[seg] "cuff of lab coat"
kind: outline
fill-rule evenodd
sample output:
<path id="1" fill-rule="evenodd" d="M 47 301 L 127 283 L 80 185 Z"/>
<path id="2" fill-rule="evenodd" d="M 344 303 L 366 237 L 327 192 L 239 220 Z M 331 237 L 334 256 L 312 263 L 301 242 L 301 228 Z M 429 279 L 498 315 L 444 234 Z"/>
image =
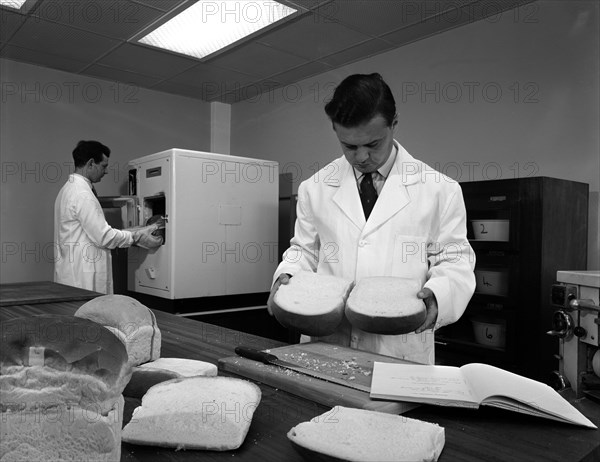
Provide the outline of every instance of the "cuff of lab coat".
<path id="1" fill-rule="evenodd" d="M 435 295 L 438 307 L 438 315 L 435 326 L 436 329 L 456 321 L 453 318 L 451 308 L 452 299 L 451 295 L 450 282 L 449 278 L 445 277 L 437 277 L 428 280 L 423 287 L 430 289 Z"/>

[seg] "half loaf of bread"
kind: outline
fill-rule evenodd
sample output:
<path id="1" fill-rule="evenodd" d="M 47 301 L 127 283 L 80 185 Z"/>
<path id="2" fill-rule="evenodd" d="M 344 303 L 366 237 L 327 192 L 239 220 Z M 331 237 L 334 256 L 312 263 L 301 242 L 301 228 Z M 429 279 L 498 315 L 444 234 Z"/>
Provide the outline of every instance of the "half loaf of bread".
<path id="1" fill-rule="evenodd" d="M 132 373 L 124 344 L 107 329 L 91 321 L 70 316 L 44 315 L 15 319 L 1 323 L 0 378 L 0 404 L 1 414 L 0 461 L 92 460 L 97 461 L 119 461 L 121 450 L 121 432 L 124 402 L 122 392 Z"/>
<path id="2" fill-rule="evenodd" d="M 158 327 L 154 313 L 148 308 L 133 298 L 122 295 L 104 295 L 91 300 L 83 305 L 76 311 L 75 316 L 96 322 L 104 326 L 112 332 L 125 344 L 131 365 L 135 366 L 160 358 L 161 342 L 161 333 Z"/>
<path id="3" fill-rule="evenodd" d="M 324 336 L 333 334 L 343 320 L 345 303 L 352 285 L 350 281 L 331 275 L 325 275 L 307 271 L 300 271 L 293 276 L 287 284 L 281 284 L 274 296 L 273 314 L 280 324 L 287 328 L 297 331 L 303 334 L 314 336 Z"/>
<path id="4" fill-rule="evenodd" d="M 145 395 L 149 388 L 159 383 L 178 378 L 200 376 L 216 376 L 218 372 L 217 366 L 211 363 L 202 361 L 180 358 L 160 358 L 133 368 L 132 376 L 123 393 L 127 397 L 136 398 L 140 399 Z"/>
<path id="5" fill-rule="evenodd" d="M 246 380 L 226 377 L 191 377 L 167 381 L 151 387 L 142 399 L 142 405 L 134 410 L 131 420 L 123 429 L 123 441 L 134 444 L 169 447 L 180 449 L 198 449 L 222 451 L 237 449 L 243 442 L 249 429 L 253 415 L 261 399 L 261 392 L 258 386 Z"/>
<path id="6" fill-rule="evenodd" d="M 360 280 L 355 286 L 350 294 L 346 305 L 345 314 L 352 325 L 366 332 L 388 335 L 398 335 L 412 332 L 417 328 L 422 325 L 426 317 L 426 308 L 424 302 L 416 296 L 421 289 L 419 281 L 396 277 L 368 277 Z"/>
<path id="7" fill-rule="evenodd" d="M 329 411 L 306 422 L 301 423 L 290 430 L 287 435 L 293 446 L 306 460 L 315 461 L 406 462 L 429 461 L 437 461 L 443 449 L 445 442 L 444 428 L 438 425 L 397 415 L 373 411 L 336 406 Z"/>

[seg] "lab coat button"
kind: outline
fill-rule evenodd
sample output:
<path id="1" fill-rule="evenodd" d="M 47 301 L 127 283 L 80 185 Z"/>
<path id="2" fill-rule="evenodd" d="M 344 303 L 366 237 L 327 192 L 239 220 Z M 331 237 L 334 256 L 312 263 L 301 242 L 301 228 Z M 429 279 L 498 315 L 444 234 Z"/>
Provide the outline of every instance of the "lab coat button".
<path id="1" fill-rule="evenodd" d="M 366 241 L 364 240 L 360 240 L 358 244 L 360 248 L 361 247 L 362 247 L 366 245 Z"/>

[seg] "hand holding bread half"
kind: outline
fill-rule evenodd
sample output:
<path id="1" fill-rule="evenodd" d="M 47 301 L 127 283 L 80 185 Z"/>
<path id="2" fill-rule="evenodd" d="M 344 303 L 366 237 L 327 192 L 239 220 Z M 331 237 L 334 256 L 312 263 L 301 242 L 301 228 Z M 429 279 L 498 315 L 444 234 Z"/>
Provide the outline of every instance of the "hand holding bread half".
<path id="1" fill-rule="evenodd" d="M 300 271 L 293 276 L 287 284 L 281 284 L 273 296 L 273 303 L 271 307 L 274 316 L 283 326 L 307 335 L 316 336 L 332 335 L 343 320 L 345 303 L 352 286 L 351 282 L 335 276 L 316 273 L 309 271 Z"/>
<path id="2" fill-rule="evenodd" d="M 124 403 L 122 392 L 132 373 L 124 344 L 108 330 L 95 322 L 71 316 L 42 315 L 15 319 L 1 323 L 0 378 L 0 398 L 1 420 L 0 459 L 29 461 L 70 460 L 119 461 L 121 450 L 121 431 Z"/>
<path id="3" fill-rule="evenodd" d="M 421 289 L 419 281 L 395 277 L 368 277 L 360 280 L 355 286 L 350 294 L 346 305 L 345 314 L 352 325 L 366 332 L 387 335 L 398 335 L 413 332 L 423 324 L 427 316 L 426 304 L 417 296 Z"/>
<path id="4" fill-rule="evenodd" d="M 445 444 L 445 429 L 436 424 L 387 413 L 338 406 L 308 422 L 303 422 L 292 428 L 287 435 L 293 446 L 307 461 L 316 462 L 339 462 L 344 461 L 355 462 L 430 462 L 437 461 Z"/>

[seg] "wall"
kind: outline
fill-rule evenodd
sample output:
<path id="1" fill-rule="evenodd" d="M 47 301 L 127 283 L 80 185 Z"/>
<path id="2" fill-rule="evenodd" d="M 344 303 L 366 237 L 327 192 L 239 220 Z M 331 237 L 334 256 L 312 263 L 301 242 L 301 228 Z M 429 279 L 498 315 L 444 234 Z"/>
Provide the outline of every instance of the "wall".
<path id="1" fill-rule="evenodd" d="M 80 139 L 97 139 L 111 148 L 109 171 L 97 188 L 99 195 L 127 194 L 126 165 L 130 159 L 173 147 L 208 151 L 210 147 L 210 105 L 196 100 L 85 77 L 7 60 L 0 60 L 0 74 L 2 85 L 0 117 L 0 154 L 1 158 L 0 195 L 1 212 L 0 229 L 2 252 L 0 279 L 2 283 L 53 279 L 53 208 L 55 197 L 73 169 L 71 152 Z"/>
<path id="2" fill-rule="evenodd" d="M 598 194 L 600 178 L 599 117 L 599 7 L 597 2 L 579 1 L 538 1 L 484 20 L 467 25 L 343 67 L 235 105 L 232 109 L 232 152 L 241 155 L 278 160 L 281 171 L 293 173 L 295 191 L 299 183 L 342 152 L 322 108 L 337 84 L 348 74 L 380 72 L 396 96 L 399 118 L 396 137 L 413 155 L 459 181 L 537 176 L 548 176 L 584 182 L 590 184 L 589 269 L 600 269 Z"/>

